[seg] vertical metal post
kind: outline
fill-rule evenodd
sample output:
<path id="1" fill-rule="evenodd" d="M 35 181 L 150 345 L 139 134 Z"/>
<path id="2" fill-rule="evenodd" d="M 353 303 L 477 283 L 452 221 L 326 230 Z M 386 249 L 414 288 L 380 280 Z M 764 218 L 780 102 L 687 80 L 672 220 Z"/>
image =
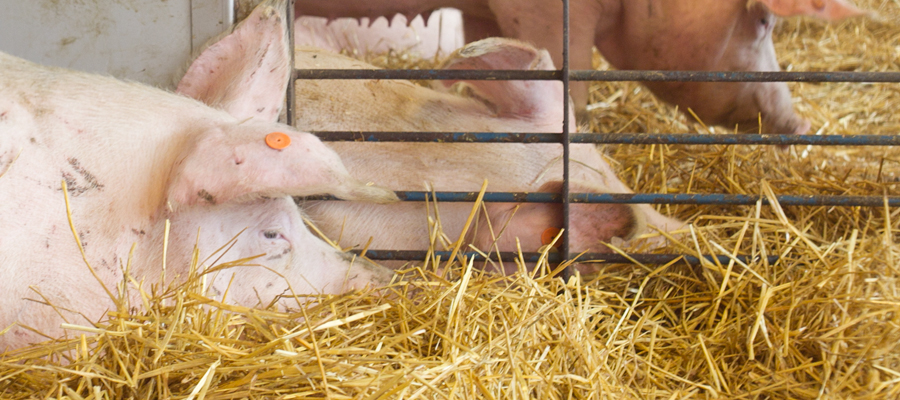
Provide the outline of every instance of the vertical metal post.
<path id="1" fill-rule="evenodd" d="M 569 38 L 570 34 L 569 23 L 569 0 L 562 0 L 563 4 L 563 52 L 562 57 L 563 61 L 562 68 L 563 90 L 564 94 L 563 99 L 563 124 L 562 131 L 563 159 L 563 183 L 562 196 L 563 232 L 561 250 L 561 258 L 564 262 L 570 259 L 570 203 L 569 199 L 570 195 L 570 171 L 569 167 L 570 153 L 569 116 L 570 112 L 569 95 Z M 572 275 L 571 267 L 566 267 L 560 274 L 564 281 L 567 281 Z"/>
<path id="2" fill-rule="evenodd" d="M 294 33 L 295 8 L 293 0 L 286 1 L 288 9 L 286 14 L 288 19 L 287 24 L 287 31 L 289 47 L 290 72 L 290 78 L 288 83 L 285 101 L 285 116 L 287 125 L 294 126 L 295 98 L 295 83 L 294 74 L 295 66 Z"/>

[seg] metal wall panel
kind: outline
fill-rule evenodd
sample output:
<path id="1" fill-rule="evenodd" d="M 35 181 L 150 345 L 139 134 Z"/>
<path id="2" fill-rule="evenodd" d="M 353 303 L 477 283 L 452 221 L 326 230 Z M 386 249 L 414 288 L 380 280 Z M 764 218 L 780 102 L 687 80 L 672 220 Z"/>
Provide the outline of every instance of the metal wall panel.
<path id="1" fill-rule="evenodd" d="M 175 74 L 189 62 L 193 50 L 231 25 L 233 17 L 233 0 L 0 0 L 0 50 L 38 63 L 106 74 L 168 88 L 174 85 Z"/>

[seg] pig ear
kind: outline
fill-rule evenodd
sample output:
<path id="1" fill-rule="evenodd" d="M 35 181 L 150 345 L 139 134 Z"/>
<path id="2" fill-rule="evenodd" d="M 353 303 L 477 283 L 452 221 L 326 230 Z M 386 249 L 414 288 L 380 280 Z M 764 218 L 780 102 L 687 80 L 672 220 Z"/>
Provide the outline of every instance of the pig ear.
<path id="1" fill-rule="evenodd" d="M 267 134 L 245 128 L 251 123 L 245 123 L 231 130 L 214 129 L 198 133 L 181 152 L 168 180 L 166 201 L 172 210 L 182 206 L 209 205 L 249 201 L 262 197 L 307 196 L 322 194 L 331 194 L 341 199 L 382 203 L 396 201 L 397 197 L 392 191 L 359 181 L 350 176 L 337 154 L 312 134 L 299 132 L 274 132 Z"/>
<path id="2" fill-rule="evenodd" d="M 609 243 L 613 237 L 629 239 L 646 227 L 645 218 L 636 206 L 625 204 L 583 204 L 577 203 L 570 206 L 570 238 L 573 251 L 590 251 L 603 252 L 609 250 L 601 243 Z M 516 251 L 516 234 L 524 251 L 534 251 L 543 245 L 548 244 L 545 239 L 552 238 L 561 226 L 562 216 L 562 204 L 544 203 L 486 203 L 486 210 L 495 234 L 506 224 L 506 232 L 496 242 L 501 251 Z M 479 227 L 472 241 L 475 246 L 483 250 L 489 250 L 494 240 L 486 227 Z M 571 185 L 572 193 L 604 191 L 590 184 L 574 181 Z M 563 182 L 553 181 L 540 186 L 539 192 L 561 192 Z"/>
<path id="3" fill-rule="evenodd" d="M 755 0 L 767 7 L 771 12 L 782 17 L 801 16 L 810 16 L 831 21 L 867 14 L 866 12 L 861 10 L 844 0 Z"/>
<path id="4" fill-rule="evenodd" d="M 222 109 L 241 120 L 253 117 L 272 122 L 276 121 L 281 111 L 291 72 L 284 0 L 262 3 L 229 34 L 203 51 L 191 65 L 177 87 L 176 92 L 201 101 L 213 107 Z"/>
<path id="5" fill-rule="evenodd" d="M 479 98 L 495 110 L 500 117 L 537 118 L 557 118 L 562 121 L 562 102 L 564 98 L 561 83 L 556 81 L 499 81 L 479 80 L 477 81 L 466 81 L 464 87 L 472 97 Z M 442 65 L 443 69 L 477 70 L 551 70 L 555 69 L 548 53 L 544 50 L 539 50 L 523 42 L 502 38 L 490 38 L 469 44 L 453 53 Z M 445 80 L 441 83 L 448 87 L 459 81 Z"/>

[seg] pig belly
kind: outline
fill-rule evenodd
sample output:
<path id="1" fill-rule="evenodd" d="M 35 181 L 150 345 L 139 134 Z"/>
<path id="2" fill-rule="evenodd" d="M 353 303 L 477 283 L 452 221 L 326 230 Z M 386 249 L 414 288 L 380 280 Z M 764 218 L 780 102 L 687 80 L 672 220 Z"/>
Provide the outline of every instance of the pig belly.
<path id="1" fill-rule="evenodd" d="M 58 336 L 61 332 L 60 323 L 64 322 L 53 308 L 42 304 L 44 298 L 50 299 L 68 323 L 88 324 L 81 314 L 65 310 L 78 310 L 91 320 L 98 320 L 105 310 L 113 307 L 113 303 L 85 265 L 67 221 L 65 203 L 60 184 L 66 177 L 60 172 L 66 170 L 48 152 L 42 151 L 35 123 L 22 108 L 8 102 L 0 102 L 0 276 L 4 277 L 0 287 L 4 293 L 0 298 L 0 331 L 27 316 L 28 326 L 51 336 Z M 16 346 L 44 338 L 19 326 L 0 336 L 0 351 L 7 346 Z M 90 226 L 80 226 L 80 234 L 87 250 L 104 247 Z M 116 264 L 97 265 L 98 274 L 107 284 L 121 278 Z M 29 298 L 36 301 L 21 301 Z"/>
<path id="2" fill-rule="evenodd" d="M 114 304 L 85 264 L 66 219 L 66 211 L 62 191 L 38 186 L 31 180 L 9 173 L 0 178 L 0 271 L 3 281 L 0 286 L 4 294 L 0 299 L 0 330 L 16 322 L 27 320 L 28 326 L 55 338 L 61 334 L 60 323 L 88 324 L 101 318 L 105 310 L 114 308 Z M 9 347 L 45 339 L 23 328 L 15 328 L 7 334 L 0 336 L 0 348 Z M 103 261 L 94 265 L 100 278 L 107 286 L 122 279 L 117 262 Z M 89 226 L 78 228 L 84 245 L 88 249 L 103 246 Z M 43 300 L 49 298 L 66 320 L 61 319 L 53 308 L 42 304 Z M 14 165 L 11 172 L 24 165 Z M 21 301 L 28 298 L 35 301 Z"/>

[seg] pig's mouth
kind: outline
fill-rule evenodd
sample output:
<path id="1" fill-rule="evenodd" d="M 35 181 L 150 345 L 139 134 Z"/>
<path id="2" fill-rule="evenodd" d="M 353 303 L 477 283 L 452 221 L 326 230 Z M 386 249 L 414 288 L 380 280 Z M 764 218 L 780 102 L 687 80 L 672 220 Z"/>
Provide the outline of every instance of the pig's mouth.
<path id="1" fill-rule="evenodd" d="M 764 102 L 754 95 L 753 108 L 754 112 L 750 114 L 736 106 L 724 113 L 722 117 L 710 120 L 710 123 L 728 128 L 735 129 L 737 133 L 750 134 L 789 134 L 802 135 L 807 133 L 811 126 L 810 122 L 796 114 L 789 104 L 784 108 L 779 108 L 770 102 Z"/>
<path id="2" fill-rule="evenodd" d="M 356 273 L 351 272 L 351 276 L 348 277 L 350 285 L 352 289 L 360 289 L 368 284 L 375 287 L 380 287 L 388 285 L 393 278 L 394 274 L 392 270 L 354 254 L 345 252 L 340 252 L 340 257 L 351 265 L 351 271 L 355 271 Z M 358 275 L 369 275 L 367 277 Z"/>

